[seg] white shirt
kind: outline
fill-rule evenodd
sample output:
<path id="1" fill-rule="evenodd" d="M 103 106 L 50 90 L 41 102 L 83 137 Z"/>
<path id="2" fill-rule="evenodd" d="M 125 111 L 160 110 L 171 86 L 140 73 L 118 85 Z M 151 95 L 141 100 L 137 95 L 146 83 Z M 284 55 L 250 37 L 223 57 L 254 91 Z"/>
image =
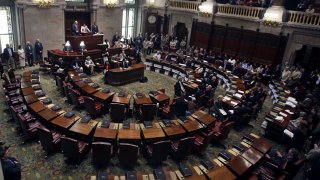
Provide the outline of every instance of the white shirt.
<path id="1" fill-rule="evenodd" d="M 159 60 L 161 59 L 161 54 L 158 54 L 158 53 L 154 55 L 154 59 L 155 58 Z"/>
<path id="2" fill-rule="evenodd" d="M 81 33 L 87 33 L 91 32 L 87 26 L 81 26 Z"/>

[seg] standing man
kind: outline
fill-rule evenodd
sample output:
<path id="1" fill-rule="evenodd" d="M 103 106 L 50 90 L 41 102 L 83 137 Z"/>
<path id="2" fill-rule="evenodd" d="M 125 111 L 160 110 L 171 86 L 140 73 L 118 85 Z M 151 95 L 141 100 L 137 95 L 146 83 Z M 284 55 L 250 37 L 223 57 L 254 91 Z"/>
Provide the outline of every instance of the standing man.
<path id="1" fill-rule="evenodd" d="M 83 24 L 80 29 L 81 33 L 86 34 L 86 33 L 90 33 L 91 32 L 89 28 L 88 28 L 86 24 Z"/>
<path id="2" fill-rule="evenodd" d="M 25 49 L 25 53 L 29 66 L 29 67 L 33 66 L 33 48 L 30 42 L 28 41 L 27 41 Z"/>
<path id="3" fill-rule="evenodd" d="M 37 39 L 35 43 L 35 47 L 34 45 L 35 51 L 35 59 L 37 65 L 40 61 L 44 60 L 43 59 L 43 54 L 42 56 L 43 50 L 43 46 L 39 39 Z"/>
<path id="4" fill-rule="evenodd" d="M 3 56 L 6 62 L 8 67 L 11 66 L 14 70 L 15 68 L 15 62 L 13 56 L 13 48 L 10 47 L 9 44 L 6 44 L 6 47 L 3 51 Z"/>
<path id="5" fill-rule="evenodd" d="M 75 36 L 79 34 L 79 30 L 78 23 L 76 20 L 72 25 L 72 29 L 71 27 L 72 31 L 72 35 Z"/>
<path id="6" fill-rule="evenodd" d="M 99 30 L 97 24 L 96 26 L 96 22 L 94 22 L 91 29 L 92 33 L 95 34 L 99 33 Z"/>
<path id="7" fill-rule="evenodd" d="M 112 39 L 113 45 L 114 47 L 115 43 L 116 42 L 120 39 L 120 38 L 118 34 L 118 32 L 116 32 Z"/>

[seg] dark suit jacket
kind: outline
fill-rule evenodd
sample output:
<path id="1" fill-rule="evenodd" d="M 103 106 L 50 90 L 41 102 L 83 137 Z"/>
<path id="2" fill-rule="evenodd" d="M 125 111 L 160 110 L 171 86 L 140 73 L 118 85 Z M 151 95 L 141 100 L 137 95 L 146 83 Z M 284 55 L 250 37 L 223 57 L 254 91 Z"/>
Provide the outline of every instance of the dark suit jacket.
<path id="1" fill-rule="evenodd" d="M 38 54 L 42 54 L 43 50 L 43 46 L 41 42 L 37 42 L 39 43 L 35 43 L 34 49 L 35 47 L 35 53 Z"/>
<path id="2" fill-rule="evenodd" d="M 7 48 L 6 47 L 3 51 L 3 58 L 6 60 L 10 59 L 9 58 L 9 52 Z M 9 48 L 11 49 L 11 51 L 12 55 L 11 53 L 12 57 L 13 57 L 13 48 Z"/>
<path id="3" fill-rule="evenodd" d="M 175 95 L 177 96 L 181 96 L 182 94 L 181 86 L 180 85 L 179 81 L 177 82 L 176 83 L 174 86 Z"/>
<path id="4" fill-rule="evenodd" d="M 91 29 L 94 34 L 99 32 L 98 26 L 96 25 L 92 25 L 92 29 Z"/>
<path id="5" fill-rule="evenodd" d="M 32 56 L 33 52 L 33 47 L 30 45 L 26 45 L 25 50 L 26 57 L 27 56 Z"/>
<path id="6" fill-rule="evenodd" d="M 79 33 L 79 28 L 74 22 L 72 25 L 72 32 L 75 34 Z"/>

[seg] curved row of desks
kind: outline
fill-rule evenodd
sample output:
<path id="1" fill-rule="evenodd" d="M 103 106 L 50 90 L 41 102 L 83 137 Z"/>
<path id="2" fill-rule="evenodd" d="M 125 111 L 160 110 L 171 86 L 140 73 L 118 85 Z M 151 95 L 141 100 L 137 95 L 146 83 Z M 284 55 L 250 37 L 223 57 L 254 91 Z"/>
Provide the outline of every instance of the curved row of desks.
<path id="1" fill-rule="evenodd" d="M 39 90 L 34 90 L 34 86 L 41 85 L 39 80 L 39 84 L 34 84 L 32 72 L 24 72 L 21 81 L 21 87 L 22 93 L 30 111 L 48 128 L 52 128 L 64 133 L 66 135 L 89 142 L 94 141 L 107 141 L 115 144 L 117 141 L 122 142 L 127 142 L 141 144 L 141 141 L 148 143 L 165 139 L 174 139 L 192 135 L 203 131 L 206 127 L 211 126 L 215 123 L 216 119 L 210 115 L 200 110 L 188 117 L 189 121 L 183 122 L 180 120 L 173 120 L 171 125 L 167 126 L 163 121 L 152 121 L 152 128 L 146 128 L 143 123 L 131 123 L 128 127 L 124 128 L 125 125 L 121 123 L 112 123 L 106 128 L 102 127 L 102 123 L 91 119 L 88 123 L 82 123 L 80 116 L 75 114 L 72 118 L 64 118 L 65 110 L 54 111 L 50 109 L 55 105 L 51 103 L 45 105 L 43 102 L 47 97 L 43 94 L 39 96 Z M 240 152 L 233 149 L 227 150 L 233 157 L 227 162 L 220 157 L 209 159 L 214 163 L 214 168 L 210 169 L 206 169 L 203 165 L 198 165 L 191 168 L 192 172 L 192 176 L 184 177 L 186 179 L 210 179 L 214 178 L 225 179 L 235 179 L 251 169 L 253 165 L 259 161 L 271 146 L 265 139 L 258 137 L 252 142 L 243 140 L 242 144 L 248 148 L 244 152 Z M 182 178 L 180 170 L 172 171 L 163 170 L 168 179 Z M 139 180 L 148 177 L 152 177 L 152 174 L 147 174 L 139 172 L 136 174 Z M 109 179 L 116 179 L 117 176 L 108 176 Z"/>

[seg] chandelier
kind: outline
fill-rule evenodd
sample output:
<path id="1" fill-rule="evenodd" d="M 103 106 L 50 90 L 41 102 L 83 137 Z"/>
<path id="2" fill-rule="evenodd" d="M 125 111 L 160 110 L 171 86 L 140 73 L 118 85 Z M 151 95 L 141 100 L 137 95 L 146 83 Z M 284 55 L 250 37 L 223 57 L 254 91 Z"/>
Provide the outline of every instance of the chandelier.
<path id="1" fill-rule="evenodd" d="M 113 8 L 120 3 L 119 2 L 118 0 L 105 0 L 103 1 L 107 8 Z"/>
<path id="2" fill-rule="evenodd" d="M 49 8 L 54 2 L 54 0 L 35 0 L 33 1 L 37 4 L 38 8 Z"/>
<path id="3" fill-rule="evenodd" d="M 208 0 L 199 5 L 199 14 L 200 16 L 209 17 L 213 14 L 213 9 L 214 3 L 213 5 L 213 0 Z"/>

